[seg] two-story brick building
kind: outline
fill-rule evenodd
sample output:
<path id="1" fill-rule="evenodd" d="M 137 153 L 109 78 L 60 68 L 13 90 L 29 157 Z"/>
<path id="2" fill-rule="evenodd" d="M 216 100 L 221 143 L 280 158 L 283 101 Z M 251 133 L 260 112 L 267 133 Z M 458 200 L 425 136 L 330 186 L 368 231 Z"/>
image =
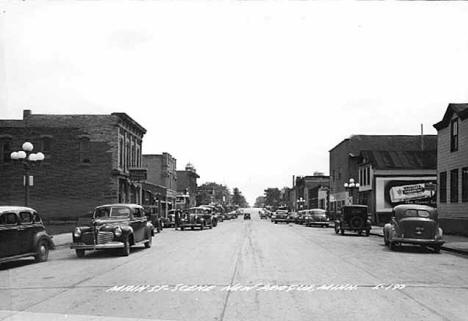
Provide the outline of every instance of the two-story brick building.
<path id="1" fill-rule="evenodd" d="M 35 152 L 45 153 L 45 160 L 30 173 L 34 176 L 34 185 L 30 189 L 30 206 L 40 211 L 45 218 L 56 219 L 70 219 L 86 214 L 96 206 L 104 203 L 123 202 L 141 203 L 141 184 L 135 173 L 144 173 L 141 164 L 142 137 L 147 132 L 143 127 L 125 113 L 113 113 L 109 115 L 68 115 L 34 114 L 25 109 L 22 120 L 0 120 L 0 150 L 2 154 L 0 164 L 0 205 L 22 205 L 24 197 L 23 177 L 23 167 L 10 159 L 10 153 L 21 149 L 22 144 L 26 141 L 33 143 Z"/>
<path id="2" fill-rule="evenodd" d="M 440 217 L 440 223 L 445 232 L 452 233 L 457 233 L 468 235 L 468 104 L 449 104 L 444 115 L 442 120 L 434 125 L 438 132 L 437 172 L 438 178 L 438 190 L 437 205 Z"/>
<path id="3" fill-rule="evenodd" d="M 295 192 L 294 194 L 296 198 L 295 200 L 294 208 L 298 210 L 303 209 L 321 208 L 325 208 L 326 206 L 323 201 L 320 201 L 320 197 L 323 193 L 324 190 L 328 189 L 330 177 L 321 173 L 317 172 L 310 176 L 297 176 L 295 179 L 295 183 L 294 188 Z"/>
<path id="4" fill-rule="evenodd" d="M 188 163 L 185 168 L 185 170 L 181 170 L 177 171 L 177 191 L 179 195 L 179 202 L 181 208 L 188 208 L 196 206 L 196 198 L 198 186 L 197 183 L 197 179 L 201 177 L 197 173 L 195 168 L 192 164 Z"/>
<path id="5" fill-rule="evenodd" d="M 159 195 L 159 202 L 161 206 L 161 210 L 160 214 L 167 216 L 168 211 L 175 207 L 177 192 L 177 182 L 176 159 L 168 153 L 165 152 L 161 154 L 145 154 L 142 161 L 143 167 L 147 169 L 147 175 L 146 186 L 150 187 L 151 184 L 155 186 L 156 190 Z"/>

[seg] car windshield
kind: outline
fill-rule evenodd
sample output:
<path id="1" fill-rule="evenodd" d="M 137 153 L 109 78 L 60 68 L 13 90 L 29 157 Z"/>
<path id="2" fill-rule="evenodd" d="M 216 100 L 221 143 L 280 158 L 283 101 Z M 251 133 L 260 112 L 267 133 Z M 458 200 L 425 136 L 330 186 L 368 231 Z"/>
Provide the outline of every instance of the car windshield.
<path id="1" fill-rule="evenodd" d="M 129 217 L 130 215 L 130 210 L 128 207 L 118 206 L 114 206 L 110 207 L 101 207 L 96 209 L 95 211 L 94 218 L 102 218 L 121 217 Z"/>

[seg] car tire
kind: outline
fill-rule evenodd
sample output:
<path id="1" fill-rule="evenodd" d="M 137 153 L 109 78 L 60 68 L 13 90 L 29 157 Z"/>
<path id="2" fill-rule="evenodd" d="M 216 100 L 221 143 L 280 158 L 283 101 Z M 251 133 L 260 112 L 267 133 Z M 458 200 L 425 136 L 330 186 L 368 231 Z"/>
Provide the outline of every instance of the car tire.
<path id="1" fill-rule="evenodd" d="M 152 244 L 152 237 L 150 234 L 148 239 L 147 242 L 144 243 L 145 248 L 151 248 Z"/>
<path id="2" fill-rule="evenodd" d="M 434 246 L 433 249 L 435 253 L 440 253 L 441 249 L 441 246 Z"/>
<path id="3" fill-rule="evenodd" d="M 49 245 L 47 240 L 42 239 L 42 240 L 39 241 L 37 245 L 37 253 L 35 257 L 36 262 L 44 262 L 48 260 L 49 249 Z"/>
<path id="4" fill-rule="evenodd" d="M 181 227 L 181 231 L 184 231 L 185 228 L 183 227 Z"/>
<path id="5" fill-rule="evenodd" d="M 397 251 L 398 248 L 395 242 L 389 242 L 389 247 L 391 251 Z"/>
<path id="6" fill-rule="evenodd" d="M 130 252 L 130 244 L 128 236 L 127 236 L 124 241 L 124 243 L 123 241 L 124 247 L 122 249 L 122 255 L 125 256 L 129 256 Z"/>
<path id="7" fill-rule="evenodd" d="M 345 233 L 344 229 L 340 229 L 341 236 L 342 235 L 346 234 Z"/>
<path id="8" fill-rule="evenodd" d="M 274 224 L 277 224 L 279 222 L 275 221 L 274 220 Z"/>
<path id="9" fill-rule="evenodd" d="M 78 258 L 81 258 L 85 256 L 85 250 L 81 249 L 76 249 L 75 251 Z"/>
<path id="10" fill-rule="evenodd" d="M 336 224 L 334 228 L 335 229 L 335 233 L 338 234 L 339 234 L 340 230 L 338 226 Z"/>
<path id="11" fill-rule="evenodd" d="M 366 237 L 370 236 L 370 230 L 368 230 L 370 229 L 366 230 Z"/>
<path id="12" fill-rule="evenodd" d="M 385 232 L 384 233 L 384 245 L 387 246 L 389 245 L 389 241 L 387 236 Z"/>

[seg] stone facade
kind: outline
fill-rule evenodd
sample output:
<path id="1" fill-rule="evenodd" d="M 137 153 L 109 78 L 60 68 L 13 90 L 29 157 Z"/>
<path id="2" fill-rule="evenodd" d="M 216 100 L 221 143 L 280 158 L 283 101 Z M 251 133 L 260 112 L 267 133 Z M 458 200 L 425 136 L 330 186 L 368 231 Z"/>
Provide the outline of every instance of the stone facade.
<path id="1" fill-rule="evenodd" d="M 437 206 L 439 211 L 440 223 L 445 232 L 468 235 L 468 104 L 449 104 L 443 119 L 433 126 L 438 130 L 438 149 L 437 166 L 438 188 Z M 456 143 L 454 140 L 456 135 Z"/>
<path id="2" fill-rule="evenodd" d="M 0 150 L 2 154 L 0 165 L 0 205 L 24 205 L 23 165 L 9 159 L 9 153 L 20 150 L 23 142 L 30 141 L 34 146 L 34 152 L 44 152 L 45 160 L 38 166 L 31 169 L 30 175 L 34 176 L 34 185 L 30 189 L 30 206 L 40 211 L 45 219 L 56 219 L 61 220 L 72 219 L 86 214 L 96 206 L 104 203 L 123 202 L 141 203 L 141 185 L 130 180 L 130 169 L 140 166 L 142 138 L 146 130 L 125 114 L 115 113 L 108 115 L 35 115 L 25 110 L 22 120 L 0 120 Z M 122 137 L 122 146 L 118 143 Z"/>

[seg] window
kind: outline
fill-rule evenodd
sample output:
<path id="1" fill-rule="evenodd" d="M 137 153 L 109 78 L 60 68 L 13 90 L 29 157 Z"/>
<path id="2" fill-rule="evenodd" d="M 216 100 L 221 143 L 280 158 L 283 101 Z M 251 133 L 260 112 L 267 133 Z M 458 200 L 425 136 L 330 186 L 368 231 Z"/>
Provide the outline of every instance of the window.
<path id="1" fill-rule="evenodd" d="M 366 185 L 370 185 L 371 184 L 370 173 L 370 167 L 367 167 L 366 170 Z"/>
<path id="2" fill-rule="evenodd" d="M 455 169 L 450 172 L 450 202 L 453 203 L 457 203 L 458 201 L 458 169 Z"/>
<path id="3" fill-rule="evenodd" d="M 11 148 L 11 144 L 9 139 L 4 139 L 0 141 L 0 163 L 4 163 L 12 161 L 11 160 L 10 155 L 12 151 Z"/>
<path id="4" fill-rule="evenodd" d="M 20 212 L 19 214 L 21 222 L 21 224 L 32 224 L 33 222 L 33 215 L 29 212 Z"/>
<path id="5" fill-rule="evenodd" d="M 79 149 L 80 159 L 80 163 L 89 163 L 91 162 L 89 156 L 90 158 L 90 141 L 88 137 L 81 137 L 79 143 Z"/>
<path id="6" fill-rule="evenodd" d="M 18 223 L 18 219 L 16 214 L 14 213 L 5 213 L 0 216 L 0 225 L 15 225 Z"/>
<path id="7" fill-rule="evenodd" d="M 462 168 L 462 202 L 468 202 L 468 167 L 464 167 L 466 168 Z"/>
<path id="8" fill-rule="evenodd" d="M 439 199 L 441 203 L 446 203 L 447 201 L 447 172 L 441 172 L 439 175 Z"/>
<path id="9" fill-rule="evenodd" d="M 451 122 L 451 137 L 450 135 L 451 152 L 457 151 L 458 149 L 458 119 L 453 119 Z"/>
<path id="10" fill-rule="evenodd" d="M 119 168 L 124 168 L 124 141 L 123 137 L 119 137 Z"/>
<path id="11" fill-rule="evenodd" d="M 50 137 L 43 137 L 42 140 L 42 152 L 47 155 L 50 154 L 51 148 L 51 144 L 52 138 Z"/>

